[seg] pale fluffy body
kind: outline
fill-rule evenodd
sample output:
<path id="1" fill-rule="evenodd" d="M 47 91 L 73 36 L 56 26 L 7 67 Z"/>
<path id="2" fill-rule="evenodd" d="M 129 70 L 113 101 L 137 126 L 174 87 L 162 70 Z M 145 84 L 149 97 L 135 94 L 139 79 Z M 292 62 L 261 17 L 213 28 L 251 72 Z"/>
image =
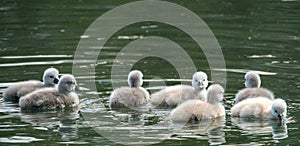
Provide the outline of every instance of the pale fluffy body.
<path id="1" fill-rule="evenodd" d="M 286 116 L 287 108 L 286 102 L 281 99 L 271 100 L 267 98 L 263 97 L 258 97 L 256 98 L 249 98 L 242 101 L 238 103 L 231 108 L 231 113 L 233 117 L 252 118 L 256 118 L 275 119 L 279 119 L 278 115 L 279 116 L 282 118 L 284 118 Z"/>
<path id="2" fill-rule="evenodd" d="M 114 91 L 111 95 L 110 100 L 110 106 L 113 107 L 133 107 L 143 105 L 147 103 L 148 103 L 149 98 L 149 94 L 145 89 L 141 87 L 135 88 L 126 87 L 122 87 L 115 90 Z"/>
<path id="3" fill-rule="evenodd" d="M 197 93 L 192 86 L 184 85 L 174 85 L 176 86 L 168 87 L 167 87 L 164 89 L 151 95 L 151 103 L 155 105 L 160 105 L 158 104 L 169 106 L 175 106 L 187 100 L 192 99 L 199 99 L 205 101 L 206 97 L 206 90 L 203 90 Z"/>
<path id="4" fill-rule="evenodd" d="M 246 88 L 241 90 L 236 94 L 235 103 L 237 103 L 243 100 L 248 98 L 263 97 L 267 98 L 271 100 L 275 99 L 274 98 L 274 96 L 272 92 L 266 89 L 262 88 Z"/>

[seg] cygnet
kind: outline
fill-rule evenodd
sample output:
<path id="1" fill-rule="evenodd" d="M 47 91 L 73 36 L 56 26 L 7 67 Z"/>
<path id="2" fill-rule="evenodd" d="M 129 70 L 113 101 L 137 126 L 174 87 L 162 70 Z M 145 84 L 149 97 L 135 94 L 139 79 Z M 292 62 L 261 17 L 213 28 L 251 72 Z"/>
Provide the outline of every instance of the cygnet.
<path id="1" fill-rule="evenodd" d="M 203 101 L 206 101 L 206 89 L 208 85 L 208 81 L 206 73 L 205 73 L 201 71 L 194 73 L 192 81 L 192 86 L 184 85 L 180 85 L 170 86 L 163 89 L 151 95 L 151 97 L 150 102 L 154 105 L 155 105 L 176 106 L 185 101 L 191 99 L 199 99 Z"/>
<path id="2" fill-rule="evenodd" d="M 20 98 L 19 105 L 20 106 L 22 110 L 43 110 L 60 109 L 70 107 L 75 107 L 79 104 L 79 100 L 78 96 L 75 92 L 75 89 L 77 85 L 75 78 L 73 75 L 65 74 L 60 79 L 57 87 L 55 88 L 45 88 L 39 89 L 28 94 Z"/>
<path id="3" fill-rule="evenodd" d="M 143 83 L 143 78 L 142 80 L 143 75 L 140 71 L 136 70 L 134 70 L 130 72 L 128 76 L 128 83 L 129 87 L 121 87 L 116 89 L 111 93 L 109 101 L 109 104 L 111 108 L 126 107 L 132 107 L 141 106 L 147 104 L 149 100 L 149 94 L 145 88 L 141 87 Z"/>
<path id="4" fill-rule="evenodd" d="M 207 102 L 197 99 L 188 100 L 181 104 L 171 111 L 171 119 L 174 121 L 182 121 L 186 122 L 191 121 L 205 119 L 211 119 L 219 117 L 225 116 L 225 109 L 223 105 L 223 103 L 225 99 L 223 96 L 224 92 L 224 90 L 222 86 L 218 84 L 213 84 L 208 88 L 207 95 Z"/>
<path id="5" fill-rule="evenodd" d="M 263 88 L 260 88 L 261 82 L 261 80 L 259 74 L 253 71 L 250 71 L 246 73 L 245 78 L 245 84 L 246 88 L 243 89 L 238 92 L 235 96 L 235 104 L 236 104 L 245 99 L 249 98 L 260 97 L 264 97 L 273 100 L 274 98 L 274 96 L 272 92 L 267 89 Z"/>
<path id="6" fill-rule="evenodd" d="M 234 105 L 231 109 L 231 114 L 233 117 L 250 118 L 254 118 L 273 119 L 277 119 L 281 121 L 286 117 L 287 109 L 287 105 L 285 101 L 279 98 L 274 100 L 271 100 L 267 98 L 263 97 L 257 97 L 255 98 L 249 98 L 242 101 Z"/>
<path id="7" fill-rule="evenodd" d="M 59 80 L 59 72 L 57 69 L 53 68 L 49 68 L 45 70 L 43 76 L 43 82 L 35 80 L 31 80 L 27 81 L 19 82 L 9 87 L 5 90 L 3 95 L 4 101 L 8 102 L 17 103 L 19 102 L 19 98 L 33 91 L 41 88 L 50 87 L 55 87 Z"/>

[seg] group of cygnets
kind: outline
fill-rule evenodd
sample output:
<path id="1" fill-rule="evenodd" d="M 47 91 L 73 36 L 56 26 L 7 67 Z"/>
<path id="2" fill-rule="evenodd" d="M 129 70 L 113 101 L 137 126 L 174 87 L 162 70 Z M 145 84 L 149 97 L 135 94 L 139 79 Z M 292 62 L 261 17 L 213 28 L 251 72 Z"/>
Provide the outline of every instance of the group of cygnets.
<path id="1" fill-rule="evenodd" d="M 182 85 L 168 86 L 161 90 L 150 95 L 146 89 L 142 87 L 143 81 L 143 73 L 137 70 L 132 70 L 128 76 L 128 81 L 129 87 L 121 87 L 114 90 L 110 95 L 109 104 L 110 108 L 117 108 L 128 107 L 133 108 L 151 103 L 153 105 L 168 106 L 175 107 L 171 112 L 170 116 L 173 121 L 191 121 L 205 119 L 211 119 L 225 116 L 226 114 L 223 103 L 226 101 L 224 97 L 224 90 L 222 86 L 218 84 L 213 84 L 208 87 L 208 79 L 207 74 L 201 71 L 194 73 L 192 80 L 192 86 L 186 85 Z M 45 109 L 43 110 L 56 109 L 60 109 L 68 107 L 75 107 L 79 105 L 79 98 L 75 91 L 77 84 L 73 75 L 68 74 L 62 75 L 59 79 L 59 71 L 54 68 L 48 68 L 44 73 L 43 78 L 43 82 L 31 80 L 17 83 L 7 88 L 4 93 L 3 96 L 4 101 L 18 103 L 21 109 L 36 110 Z M 251 71 L 246 73 L 245 78 L 245 84 L 246 88 L 239 91 L 235 97 L 235 103 L 231 109 L 231 116 L 236 117 L 249 118 L 275 119 L 282 121 L 285 119 L 287 111 L 287 105 L 285 101 L 281 99 L 274 99 L 274 96 L 272 92 L 264 88 L 260 88 L 261 82 L 260 76 L 257 72 Z"/>
<path id="2" fill-rule="evenodd" d="M 74 76 L 69 74 L 64 74 L 59 79 L 59 71 L 54 68 L 49 68 L 44 71 L 43 77 L 43 82 L 35 80 L 32 80 L 20 82 L 8 87 L 4 92 L 3 97 L 4 101 L 15 103 L 18 103 L 22 110 L 40 110 L 61 109 L 67 107 L 74 107 L 79 104 L 79 100 L 78 96 L 75 92 L 76 87 L 77 89 L 77 84 Z"/>
<path id="3" fill-rule="evenodd" d="M 111 93 L 109 104 L 111 108 L 142 106 L 150 102 L 152 105 L 169 106 L 176 106 L 171 112 L 170 116 L 173 121 L 191 121 L 205 119 L 211 119 L 225 116 L 226 114 L 223 103 L 227 100 L 224 97 L 224 90 L 222 86 L 218 84 L 213 84 L 208 87 L 208 79 L 206 73 L 201 71 L 194 73 L 192 81 L 192 86 L 182 85 L 168 86 L 159 91 L 154 93 L 150 96 L 146 89 L 142 88 L 143 78 L 142 80 L 143 75 L 140 71 L 134 70 L 129 73 L 128 80 L 129 87 L 124 87 L 118 88 Z M 235 103 L 231 109 L 231 116 L 236 117 L 247 118 L 276 119 L 281 122 L 285 119 L 287 111 L 287 105 L 285 101 L 281 99 L 274 99 L 273 93 L 267 89 L 260 87 L 261 81 L 259 74 L 254 71 L 248 71 L 245 76 L 245 88 L 239 91 L 238 92 L 235 97 Z"/>

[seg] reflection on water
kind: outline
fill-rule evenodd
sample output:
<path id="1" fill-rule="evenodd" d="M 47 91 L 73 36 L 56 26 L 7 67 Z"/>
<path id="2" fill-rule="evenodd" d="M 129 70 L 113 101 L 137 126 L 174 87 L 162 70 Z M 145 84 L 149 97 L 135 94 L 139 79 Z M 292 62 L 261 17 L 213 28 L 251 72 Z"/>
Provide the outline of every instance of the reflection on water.
<path id="1" fill-rule="evenodd" d="M 70 141 L 75 140 L 78 138 L 77 131 L 77 121 L 79 118 L 78 110 L 74 110 L 76 111 L 55 111 L 47 112 L 27 113 L 22 113 L 20 116 L 22 122 L 29 123 L 34 129 L 41 130 L 52 130 L 55 132 L 59 132 L 61 135 L 61 139 L 64 141 Z"/>
<path id="2" fill-rule="evenodd" d="M 175 123 L 173 126 L 177 128 L 174 128 L 174 133 L 176 136 L 173 135 L 172 137 L 183 138 L 193 138 L 203 140 L 207 139 L 210 144 L 213 145 L 218 145 L 222 144 L 226 142 L 225 137 L 224 126 L 225 128 L 225 117 L 220 117 L 222 118 L 201 120 L 194 123 L 187 123 L 183 126 Z"/>
<path id="3" fill-rule="evenodd" d="M 231 120 L 232 123 L 240 128 L 248 135 L 259 135 L 272 134 L 272 138 L 276 140 L 283 139 L 287 138 L 288 136 L 287 124 L 285 123 L 278 123 L 278 121 L 268 120 L 250 119 L 240 118 L 232 117 Z"/>
<path id="4" fill-rule="evenodd" d="M 72 141 L 78 139 L 78 132 L 77 123 L 79 116 L 78 111 L 54 111 L 48 112 L 26 113 L 19 113 L 20 108 L 15 105 L 14 106 L 17 110 L 18 108 L 18 112 L 10 110 L 5 111 L 6 114 L 0 116 L 0 131 L 3 131 L 0 138 L 0 142 L 5 143 L 29 143 L 39 141 L 47 141 L 49 134 L 58 132 L 61 136 L 61 141 Z M 44 138 L 37 138 L 42 137 Z"/>
<path id="5" fill-rule="evenodd" d="M 226 142 L 224 129 L 225 125 L 225 118 L 220 118 L 209 120 L 203 120 L 195 122 L 186 123 L 182 123 L 172 122 L 170 118 L 169 118 L 172 108 L 155 107 L 148 106 L 148 111 L 146 107 L 142 107 L 142 110 L 125 109 L 114 111 L 110 111 L 105 108 L 101 103 L 94 103 L 93 106 L 87 106 L 82 109 L 81 114 L 85 120 L 93 129 L 106 138 L 114 142 L 118 143 L 131 145 L 134 144 L 153 144 L 161 142 L 163 140 L 183 140 L 191 138 L 196 139 L 203 140 L 207 140 L 211 144 L 222 144 Z"/>
<path id="6" fill-rule="evenodd" d="M 286 124 L 280 125 L 274 125 L 276 124 L 272 125 L 272 136 L 273 134 L 272 138 L 275 139 L 283 139 L 288 138 L 288 129 Z"/>
<path id="7" fill-rule="evenodd" d="M 169 135 L 170 130 L 167 122 L 162 118 L 166 115 L 160 113 L 160 117 L 153 112 L 149 110 L 148 112 L 144 110 L 145 111 L 132 110 L 112 111 L 108 111 L 104 108 L 98 105 L 93 104 L 97 107 L 99 107 L 103 110 L 98 110 L 98 112 L 90 112 L 94 110 L 84 109 L 81 114 L 88 124 L 98 133 L 108 139 L 117 143 L 128 144 L 132 145 L 133 144 L 151 144 L 159 142 L 161 140 L 166 139 Z M 86 108 L 95 108 L 90 106 Z M 155 123 L 152 122 L 155 121 Z"/>

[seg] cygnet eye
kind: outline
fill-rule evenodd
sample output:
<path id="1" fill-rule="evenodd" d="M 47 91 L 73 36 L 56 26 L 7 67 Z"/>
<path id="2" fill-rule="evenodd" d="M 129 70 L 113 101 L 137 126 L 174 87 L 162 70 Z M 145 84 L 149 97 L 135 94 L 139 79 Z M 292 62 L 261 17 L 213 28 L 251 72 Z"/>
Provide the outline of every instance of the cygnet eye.
<path id="1" fill-rule="evenodd" d="M 70 84 L 75 84 L 75 83 L 71 81 L 68 81 L 65 83 Z"/>
<path id="2" fill-rule="evenodd" d="M 277 110 L 275 110 L 275 113 L 277 113 Z"/>
<path id="3" fill-rule="evenodd" d="M 48 77 L 53 78 L 55 77 L 51 75 Z"/>

